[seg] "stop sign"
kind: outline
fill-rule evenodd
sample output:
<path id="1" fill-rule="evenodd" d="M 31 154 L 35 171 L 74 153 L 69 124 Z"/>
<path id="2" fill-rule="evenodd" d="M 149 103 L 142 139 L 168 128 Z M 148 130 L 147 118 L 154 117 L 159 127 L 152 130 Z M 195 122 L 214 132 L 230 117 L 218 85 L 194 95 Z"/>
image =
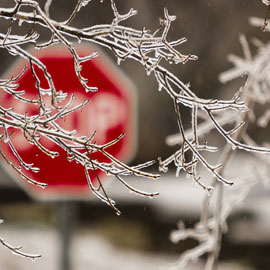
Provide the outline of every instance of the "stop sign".
<path id="1" fill-rule="evenodd" d="M 134 152 L 135 144 L 134 134 L 136 134 L 134 114 L 134 87 L 126 77 L 102 54 L 90 61 L 82 63 L 82 76 L 88 79 L 87 85 L 97 87 L 97 92 L 86 92 L 75 74 L 72 56 L 66 48 L 59 46 L 55 46 L 31 53 L 36 57 L 47 67 L 57 90 L 61 90 L 69 95 L 61 106 L 66 103 L 72 93 L 76 95 L 72 106 L 77 105 L 85 100 L 90 99 L 89 103 L 81 109 L 70 114 L 55 122 L 68 131 L 77 130 L 76 136 L 90 136 L 96 131 L 96 135 L 93 140 L 98 144 L 103 144 L 114 139 L 125 131 L 125 136 L 117 143 L 107 148 L 108 152 L 125 163 Z M 41 138 L 40 142 L 49 149 L 58 152 L 59 156 L 53 159 L 28 142 L 20 130 L 9 128 L 9 132 L 13 133 L 10 139 L 24 161 L 28 163 L 32 163 L 41 170 L 37 173 L 30 171 L 23 171 L 26 175 L 38 181 L 49 184 L 46 189 L 42 189 L 26 182 L 8 167 L 8 171 L 35 197 L 40 199 L 77 198 L 89 197 L 91 193 L 85 176 L 84 167 L 74 161 L 69 162 L 65 151 L 46 138 Z M 0 105 L 5 108 L 13 108 L 13 111 L 22 114 L 26 112 L 28 116 L 36 114 L 39 106 L 18 100 L 2 90 L 0 98 Z M 37 99 L 37 91 L 34 78 L 29 67 L 17 82 L 19 86 L 16 90 L 26 90 L 24 98 Z M 10 78 L 21 72 L 27 61 L 19 60 L 3 77 Z M 18 166 L 18 162 L 8 145 L 1 140 L 0 147 L 10 161 L 12 161 Z M 40 87 L 48 89 L 48 84 L 42 71 L 35 66 L 35 71 L 40 81 Z M 93 48 L 80 46 L 76 49 L 80 57 L 93 53 Z M 95 153 L 91 157 L 101 162 L 109 161 L 101 153 Z M 92 181 L 97 180 L 94 171 L 89 171 Z M 104 178 L 105 174 L 98 170 L 99 177 Z M 50 96 L 47 101 L 50 102 Z"/>

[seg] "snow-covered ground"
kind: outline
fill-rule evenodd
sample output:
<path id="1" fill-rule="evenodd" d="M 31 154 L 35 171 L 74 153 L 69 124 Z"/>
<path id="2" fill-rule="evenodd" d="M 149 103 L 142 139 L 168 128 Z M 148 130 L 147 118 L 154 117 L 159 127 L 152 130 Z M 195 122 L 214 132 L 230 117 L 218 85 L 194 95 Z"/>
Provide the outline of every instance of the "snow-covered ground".
<path id="1" fill-rule="evenodd" d="M 135 251 L 119 249 L 112 245 L 104 238 L 89 230 L 84 230 L 75 234 L 70 254 L 71 260 L 72 270 L 160 270 L 171 269 L 172 263 L 176 261 L 178 257 L 165 254 L 157 254 Z M 21 227 L 12 227 L 1 224 L 1 237 L 13 245 L 22 245 L 25 252 L 42 254 L 42 257 L 34 261 L 14 255 L 4 247 L 0 246 L 0 269 L 7 270 L 61 270 L 61 247 L 57 232 L 52 229 L 39 227 L 28 229 Z M 221 264 L 220 270 L 251 270 L 251 268 L 247 268 L 232 262 L 231 263 Z M 203 266 L 199 263 L 188 269 L 191 270 L 201 270 Z"/>
<path id="2" fill-rule="evenodd" d="M 90 228 L 75 231 L 70 254 L 72 270 L 149 270 L 170 269 L 171 263 L 177 261 L 177 256 L 168 254 L 163 254 L 151 253 L 137 250 L 121 249 L 115 246 L 107 239 Z M 156 198 L 152 199 L 146 198 L 132 194 L 113 180 L 107 181 L 106 185 L 112 198 L 116 199 L 118 207 L 126 206 L 131 203 L 150 206 L 156 212 L 158 217 L 169 220 L 177 218 L 198 217 L 200 212 L 201 204 L 204 194 L 198 186 L 194 186 L 189 180 L 182 177 L 176 179 L 172 174 L 168 174 L 158 181 L 153 181 L 148 179 L 134 178 L 128 179 L 128 182 L 140 189 L 148 191 L 159 191 L 160 195 Z M 6 219 L 6 223 L 0 225 L 0 237 L 10 244 L 15 246 L 22 245 L 25 252 L 42 254 L 42 258 L 33 261 L 14 255 L 0 244 L 0 270 L 60 270 L 61 254 L 61 242 L 57 230 L 52 226 L 44 226 L 31 225 L 29 228 L 24 225 L 11 225 Z M 239 220 L 230 226 L 229 237 L 234 241 L 244 243 L 270 243 L 270 202 L 269 189 L 264 184 L 252 186 L 249 194 L 244 202 L 234 207 L 232 214 L 243 211 L 254 214 L 255 218 L 248 220 Z M 248 176 L 251 170 L 244 168 L 244 165 L 249 166 L 251 161 L 244 159 L 233 163 L 231 173 L 238 177 L 239 165 L 243 168 Z M 221 265 L 221 270 L 249 270 L 251 269 L 231 263 Z M 202 265 L 198 264 L 192 268 L 188 268 L 188 270 L 196 270 L 202 269 Z M 256 168 L 260 172 L 264 170 L 256 162 Z M 229 193 L 232 193 L 234 188 L 230 188 Z M 237 188 L 235 191 L 237 195 Z M 2 215 L 1 218 L 5 219 Z"/>

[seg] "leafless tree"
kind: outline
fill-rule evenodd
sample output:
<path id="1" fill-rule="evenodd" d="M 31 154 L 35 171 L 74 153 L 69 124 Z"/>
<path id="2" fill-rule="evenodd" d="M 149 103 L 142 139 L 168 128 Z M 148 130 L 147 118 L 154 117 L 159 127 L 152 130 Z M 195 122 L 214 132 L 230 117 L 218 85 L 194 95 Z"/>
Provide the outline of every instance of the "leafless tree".
<path id="1" fill-rule="evenodd" d="M 154 179 L 160 176 L 141 170 L 153 164 L 153 160 L 136 166 L 128 166 L 108 153 L 106 148 L 122 139 L 123 135 L 108 143 L 99 146 L 93 142 L 95 134 L 89 137 L 78 136 L 74 133 L 63 129 L 56 122 L 59 118 L 83 107 L 86 102 L 73 106 L 73 96 L 62 106 L 58 105 L 69 97 L 56 88 L 50 74 L 43 63 L 23 48 L 24 44 L 31 44 L 37 49 L 41 49 L 61 43 L 68 49 L 74 60 L 74 69 L 78 78 L 86 91 L 97 91 L 96 86 L 89 86 L 86 79 L 81 75 L 81 62 L 88 61 L 97 56 L 97 52 L 85 57 L 79 57 L 74 40 L 96 43 L 110 49 L 117 59 L 118 63 L 129 58 L 141 63 L 148 75 L 152 74 L 156 77 L 158 91 L 165 91 L 171 98 L 176 114 L 176 121 L 180 134 L 172 139 L 179 145 L 179 150 L 164 160 L 159 159 L 159 169 L 163 172 L 168 171 L 168 165 L 172 163 L 176 166 L 177 176 L 181 170 L 206 192 L 208 201 L 213 190 L 217 190 L 219 199 L 214 215 L 210 217 L 208 212 L 202 214 L 202 220 L 196 229 L 191 231 L 182 229 L 173 236 L 177 240 L 189 237 L 193 237 L 201 242 L 200 246 L 180 258 L 179 266 L 184 266 L 189 261 L 205 253 L 209 253 L 209 270 L 217 259 L 220 246 L 221 235 L 228 212 L 222 200 L 223 187 L 233 185 L 233 181 L 224 177 L 223 172 L 232 150 L 239 149 L 257 154 L 270 154 L 269 148 L 251 143 L 245 133 L 245 124 L 248 120 L 249 108 L 251 102 L 246 93 L 252 79 L 250 74 L 245 84 L 230 100 L 202 99 L 195 94 L 189 86 L 161 65 L 166 61 L 172 64 L 184 64 L 190 60 L 197 60 L 196 55 L 184 55 L 175 47 L 187 41 L 183 37 L 173 41 L 168 41 L 167 36 L 172 23 L 176 18 L 165 8 L 163 17 L 160 21 L 160 27 L 153 32 L 145 28 L 138 30 L 122 25 L 126 20 L 137 14 L 137 10 L 131 9 L 125 14 L 120 14 L 114 0 L 109 1 L 114 18 L 110 24 L 100 24 L 82 28 L 72 26 L 72 21 L 86 5 L 90 5 L 92 0 L 79 0 L 69 18 L 62 22 L 51 19 L 49 10 L 54 1 L 47 0 L 43 9 L 35 0 L 14 0 L 14 6 L 10 8 L 0 7 L 0 17 L 9 20 L 10 24 L 6 32 L 0 34 L 0 47 L 6 50 L 9 54 L 27 59 L 32 73 L 35 79 L 37 94 L 36 99 L 30 100 L 24 97 L 25 91 L 16 91 L 18 85 L 15 83 L 25 70 L 11 78 L 1 79 L 0 84 L 1 90 L 7 92 L 15 98 L 23 102 L 35 104 L 39 109 L 37 114 L 32 116 L 15 113 L 12 108 L 0 107 L 0 124 L 2 128 L 1 139 L 8 144 L 16 157 L 19 165 L 14 164 L 8 160 L 4 153 L 0 150 L 3 159 L 28 182 L 45 188 L 45 183 L 39 183 L 27 176 L 26 170 L 39 171 L 33 164 L 27 164 L 19 155 L 11 141 L 9 129 L 19 129 L 27 140 L 52 158 L 59 154 L 50 150 L 40 143 L 40 138 L 45 137 L 64 149 L 70 158 L 83 166 L 90 189 L 99 198 L 108 204 L 119 214 L 114 202 L 107 194 L 101 182 L 94 186 L 89 175 L 89 171 L 99 169 L 114 177 L 130 190 L 141 195 L 152 197 L 158 194 L 141 191 L 129 185 L 123 177 L 127 175 L 135 175 Z M 227 144 L 218 164 L 211 165 L 203 153 L 218 151 L 217 147 L 213 147 L 201 139 L 209 125 L 219 133 L 226 140 Z M 190 109 L 192 126 L 190 130 L 184 128 L 181 111 L 182 106 Z M 26 35 L 17 35 L 13 34 L 14 25 L 21 26 L 22 22 L 31 25 L 31 31 Z M 48 41 L 40 44 L 36 24 L 50 31 L 51 37 Z M 212 183 L 208 184 L 200 176 L 197 169 L 200 165 L 214 177 Z M 40 80 L 35 71 L 35 66 L 42 70 L 49 86 L 44 90 L 40 85 Z M 91 153 L 100 152 L 111 161 L 106 163 L 101 163 L 91 158 Z M 233 127 L 229 130 L 224 129 L 224 125 L 230 123 Z M 43 102 L 46 96 L 50 97 L 50 104 Z M 27 11 L 21 11 L 24 6 L 28 7 Z"/>
<path id="2" fill-rule="evenodd" d="M 256 39 L 253 40 L 254 45 L 259 49 L 257 53 L 253 58 L 249 46 L 245 36 L 240 34 L 240 43 L 243 49 L 244 59 L 234 55 L 229 55 L 228 59 L 234 66 L 232 69 L 222 73 L 219 78 L 221 82 L 225 83 L 231 80 L 245 76 L 244 84 L 236 95 L 243 100 L 249 109 L 241 114 L 237 113 L 234 115 L 225 110 L 220 117 L 219 121 L 222 125 L 233 121 L 238 129 L 234 130 L 233 139 L 237 141 L 241 141 L 251 146 L 250 153 L 256 156 L 265 166 L 265 170 L 260 172 L 254 168 L 250 171 L 248 176 L 243 173 L 243 177 L 234 181 L 235 186 L 235 190 L 226 190 L 226 187 L 219 182 L 213 180 L 213 184 L 215 188 L 214 192 L 209 196 L 206 195 L 203 203 L 200 221 L 192 229 L 187 229 L 181 221 L 179 224 L 179 229 L 172 232 L 171 239 L 174 243 L 190 238 L 197 240 L 199 244 L 195 248 L 185 251 L 180 257 L 175 268 L 178 269 L 184 269 L 190 262 L 195 261 L 202 255 L 207 254 L 207 258 L 205 266 L 205 270 L 217 269 L 222 238 L 222 234 L 228 231 L 227 223 L 227 219 L 234 207 L 245 199 L 252 186 L 260 182 L 264 182 L 269 184 L 269 169 L 270 162 L 269 155 L 260 155 L 260 151 L 256 151 L 254 147 L 258 149 L 258 144 L 250 136 L 247 132 L 247 127 L 249 123 L 256 123 L 258 127 L 263 128 L 268 126 L 270 119 L 270 113 L 269 109 L 270 101 L 270 78 L 269 74 L 270 44 L 262 42 Z M 220 162 L 223 166 L 217 170 L 223 176 L 230 161 L 235 153 L 235 147 L 226 144 L 220 156 Z M 264 31 L 270 30 L 266 20 L 258 18 L 250 17 L 250 23 L 255 26 L 259 26 Z M 214 126 L 210 126 L 207 121 L 199 127 L 200 135 L 207 134 Z M 261 115 L 256 115 L 254 107 L 259 104 L 267 108 Z M 169 136 L 168 142 L 172 144 L 176 142 L 177 136 Z M 261 144 L 269 149 L 269 141 Z"/>

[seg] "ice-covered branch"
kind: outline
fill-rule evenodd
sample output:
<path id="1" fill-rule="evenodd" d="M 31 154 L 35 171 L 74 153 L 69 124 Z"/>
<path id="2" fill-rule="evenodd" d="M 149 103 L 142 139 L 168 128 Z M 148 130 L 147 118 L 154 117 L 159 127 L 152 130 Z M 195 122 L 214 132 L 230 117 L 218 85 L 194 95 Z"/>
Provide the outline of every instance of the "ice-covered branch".
<path id="1" fill-rule="evenodd" d="M 1 244 L 6 248 L 10 250 L 14 255 L 17 255 L 26 258 L 32 259 L 34 261 L 42 256 L 38 254 L 33 254 L 27 253 L 23 251 L 21 246 L 13 246 L 8 243 L 2 238 L 0 236 L 0 244 Z M 0 224 L 3 223 L 3 220 L 0 219 Z"/>
<path id="2" fill-rule="evenodd" d="M 203 121 L 196 129 L 193 121 L 192 128 L 187 131 L 188 139 L 195 144 L 195 140 L 196 134 L 207 134 L 210 129 L 216 129 L 226 140 L 226 144 L 220 156 L 219 163 L 224 165 L 216 170 L 219 175 L 223 176 L 226 168 L 236 149 L 243 149 L 255 155 L 269 167 L 269 148 L 260 146 L 247 134 L 247 127 L 254 114 L 253 108 L 256 103 L 261 104 L 270 104 L 269 91 L 270 87 L 269 80 L 269 44 L 256 43 L 259 44 L 258 54 L 252 57 L 247 40 L 243 35 L 240 35 L 240 42 L 242 46 L 244 55 L 244 59 L 233 55 L 229 55 L 229 60 L 235 65 L 232 69 L 222 73 L 220 76 L 220 81 L 225 82 L 242 76 L 248 74 L 244 83 L 233 99 L 237 100 L 241 98 L 249 109 L 240 114 L 236 111 L 224 111 L 222 116 L 213 115 L 211 110 L 204 108 L 210 118 L 200 115 Z M 225 187 L 221 182 L 217 182 L 213 179 L 212 184 L 215 188 L 213 192 L 209 195 L 205 195 L 205 199 L 202 208 L 201 220 L 192 228 L 187 229 L 182 225 L 175 231 L 171 235 L 171 241 L 176 242 L 190 238 L 197 240 L 199 244 L 194 248 L 186 251 L 182 253 L 174 269 L 184 269 L 189 262 L 195 261 L 204 254 L 207 254 L 207 259 L 205 265 L 206 270 L 216 269 L 221 245 L 222 234 L 227 231 L 227 226 L 226 221 L 234 206 L 240 203 L 244 200 L 252 186 L 257 183 L 260 179 L 267 178 L 267 174 L 262 176 L 254 169 L 246 176 L 235 180 L 236 186 L 236 190 L 232 190 L 225 195 Z M 173 145 L 178 144 L 183 145 L 187 140 L 183 134 L 182 128 L 180 128 L 180 135 L 171 136 L 168 141 Z M 269 120 L 269 110 L 266 110 L 261 117 L 257 117 L 257 124 L 262 127 L 266 127 Z M 178 158 L 178 156 L 182 154 L 180 150 L 177 155 L 168 158 L 163 162 L 166 166 Z M 226 131 L 223 126 L 234 123 L 234 127 L 230 130 Z M 209 208 L 211 200 L 213 205 L 213 209 Z M 188 148 L 188 144 L 185 148 L 185 152 Z M 194 111 L 191 116 L 194 118 Z"/>

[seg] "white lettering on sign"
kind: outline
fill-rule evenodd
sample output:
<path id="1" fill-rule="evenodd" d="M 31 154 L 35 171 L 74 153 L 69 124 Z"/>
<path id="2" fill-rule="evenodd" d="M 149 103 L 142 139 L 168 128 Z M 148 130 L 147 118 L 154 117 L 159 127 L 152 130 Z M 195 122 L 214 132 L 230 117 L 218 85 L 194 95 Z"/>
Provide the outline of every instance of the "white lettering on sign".
<path id="1" fill-rule="evenodd" d="M 111 93 L 100 93 L 102 94 L 96 95 L 92 98 L 91 103 L 89 107 L 89 113 L 87 121 L 89 125 L 89 129 L 92 132 L 96 131 L 96 139 L 99 144 L 102 144 L 106 142 L 106 131 L 115 127 L 125 120 L 124 119 L 127 114 L 126 108 L 121 100 L 115 95 Z"/>
<path id="2" fill-rule="evenodd" d="M 119 97 L 112 93 L 100 91 L 93 96 L 88 104 L 82 108 L 56 121 L 62 128 L 70 131 L 75 129 L 77 131 L 76 136 L 91 136 L 95 130 L 96 134 L 94 139 L 98 144 L 102 144 L 106 143 L 106 134 L 108 130 L 116 127 L 123 122 L 128 113 L 125 105 Z M 27 142 L 22 132 L 16 129 L 12 137 L 12 141 L 15 147 L 19 151 L 25 151 L 34 146 Z M 10 107 L 14 108 L 15 112 L 22 114 L 29 108 L 29 104 L 15 100 L 10 102 Z M 73 107 L 81 103 L 85 100 L 85 96 L 77 92 L 75 95 L 75 99 L 73 103 Z M 52 141 L 42 139 L 41 143 L 45 144 L 47 148 L 52 148 L 54 144 Z M 50 97 L 43 97 L 43 101 L 48 105 L 50 101 Z M 34 106 L 32 112 L 36 111 L 38 107 Z"/>

